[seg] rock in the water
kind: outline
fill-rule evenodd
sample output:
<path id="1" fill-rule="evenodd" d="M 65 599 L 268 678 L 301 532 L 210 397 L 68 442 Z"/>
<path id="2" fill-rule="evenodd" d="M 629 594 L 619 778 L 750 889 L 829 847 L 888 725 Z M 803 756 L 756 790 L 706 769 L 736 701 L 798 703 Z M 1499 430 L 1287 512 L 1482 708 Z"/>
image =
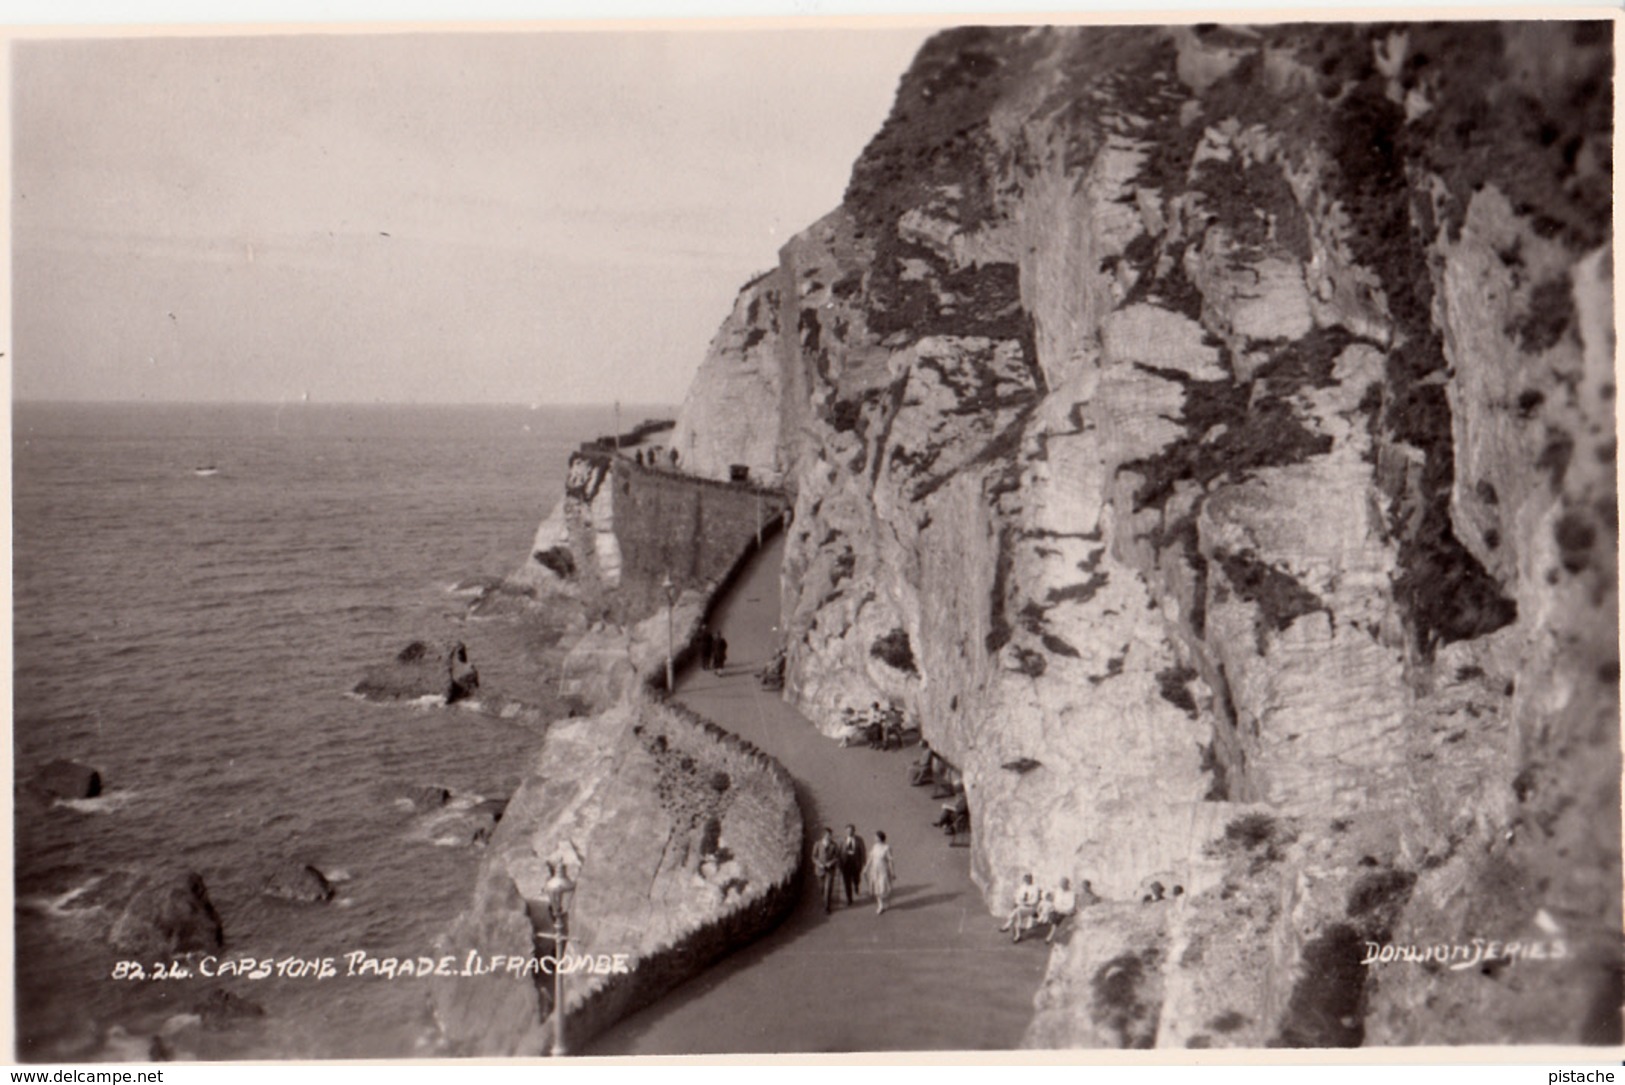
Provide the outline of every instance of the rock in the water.
<path id="1" fill-rule="evenodd" d="M 194 872 L 182 875 L 156 876 L 145 883 L 131 899 L 112 928 L 110 939 L 115 948 L 126 952 L 157 955 L 218 951 L 224 946 L 222 923 L 209 897 L 202 877 Z"/>
<path id="2" fill-rule="evenodd" d="M 353 689 L 354 693 L 372 700 L 414 700 L 429 697 L 441 697 L 449 704 L 467 698 L 479 687 L 478 671 L 469 660 L 466 646 L 460 642 L 436 645 L 419 640 L 405 646 L 392 661 L 371 667 Z"/>
<path id="3" fill-rule="evenodd" d="M 213 1031 L 227 1029 L 239 1021 L 265 1016 L 265 1010 L 260 1004 L 242 997 L 220 987 L 214 987 L 192 1003 L 191 1012 L 199 1016 L 203 1028 Z"/>
<path id="4" fill-rule="evenodd" d="M 426 785 L 410 789 L 405 796 L 412 804 L 414 808 L 423 811 L 430 811 L 437 810 L 443 807 L 450 801 L 451 793 L 447 788 L 431 785 Z"/>
<path id="5" fill-rule="evenodd" d="M 477 816 L 489 817 L 493 824 L 500 821 L 509 802 L 509 798 L 491 798 L 476 804 L 471 811 Z"/>
<path id="6" fill-rule="evenodd" d="M 474 845 L 483 845 L 489 843 L 492 835 L 494 833 L 497 819 L 489 814 L 482 814 L 475 819 L 474 825 L 470 838 L 470 843 Z"/>
<path id="7" fill-rule="evenodd" d="M 71 760 L 56 759 L 43 766 L 36 774 L 33 783 L 37 793 L 47 798 L 74 799 L 93 798 L 99 796 L 104 788 L 101 774 L 94 768 Z"/>
<path id="8" fill-rule="evenodd" d="M 74 900 L 74 907 L 103 909 L 115 914 L 121 912 L 142 883 L 141 877 L 136 873 L 125 870 L 115 870 L 92 881 Z"/>
<path id="9" fill-rule="evenodd" d="M 322 871 L 308 864 L 291 864 L 274 872 L 266 880 L 263 889 L 265 895 L 296 903 L 324 903 L 332 899 L 334 890 Z"/>
<path id="10" fill-rule="evenodd" d="M 451 704 L 472 697 L 479 687 L 479 676 L 477 668 L 470 662 L 465 645 L 460 642 L 452 648 L 447 657 L 448 678 L 445 695 L 446 704 Z"/>

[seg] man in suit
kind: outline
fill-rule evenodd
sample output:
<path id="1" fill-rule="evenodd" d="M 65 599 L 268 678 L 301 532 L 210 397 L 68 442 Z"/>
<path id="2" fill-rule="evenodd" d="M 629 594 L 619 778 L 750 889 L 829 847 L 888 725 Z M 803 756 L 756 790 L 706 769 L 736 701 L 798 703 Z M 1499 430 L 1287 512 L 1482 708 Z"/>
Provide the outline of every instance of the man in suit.
<path id="1" fill-rule="evenodd" d="M 847 834 L 840 846 L 839 865 L 847 904 L 852 905 L 855 896 L 861 895 L 861 881 L 867 858 L 867 850 L 863 839 L 856 834 L 855 826 L 848 824 Z"/>
<path id="2" fill-rule="evenodd" d="M 814 845 L 811 856 L 816 875 L 820 879 L 823 893 L 826 915 L 833 907 L 837 868 L 840 860 L 839 849 L 830 827 L 826 826 L 820 838 Z"/>

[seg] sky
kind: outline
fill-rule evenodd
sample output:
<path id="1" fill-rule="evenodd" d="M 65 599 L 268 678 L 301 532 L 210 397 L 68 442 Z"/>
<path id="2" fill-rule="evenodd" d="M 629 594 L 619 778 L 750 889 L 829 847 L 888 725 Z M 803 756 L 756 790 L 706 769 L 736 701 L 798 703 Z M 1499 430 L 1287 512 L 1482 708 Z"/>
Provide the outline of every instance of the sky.
<path id="1" fill-rule="evenodd" d="M 12 388 L 16 399 L 367 402 L 678 403 L 740 285 L 774 264 L 780 244 L 838 204 L 853 161 L 887 115 L 898 80 L 929 29 L 324 34 L 19 41 L 12 48 Z"/>

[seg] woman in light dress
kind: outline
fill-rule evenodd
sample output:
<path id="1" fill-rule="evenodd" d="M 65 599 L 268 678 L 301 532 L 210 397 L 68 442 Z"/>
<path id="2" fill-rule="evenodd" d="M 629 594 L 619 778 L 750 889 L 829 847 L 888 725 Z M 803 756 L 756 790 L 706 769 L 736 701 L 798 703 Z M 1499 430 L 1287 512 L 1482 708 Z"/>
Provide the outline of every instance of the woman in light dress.
<path id="1" fill-rule="evenodd" d="M 869 852 L 865 872 L 871 890 L 877 902 L 877 915 L 885 911 L 893 891 L 896 878 L 891 849 L 884 832 L 878 830 L 875 835 L 875 843 Z"/>

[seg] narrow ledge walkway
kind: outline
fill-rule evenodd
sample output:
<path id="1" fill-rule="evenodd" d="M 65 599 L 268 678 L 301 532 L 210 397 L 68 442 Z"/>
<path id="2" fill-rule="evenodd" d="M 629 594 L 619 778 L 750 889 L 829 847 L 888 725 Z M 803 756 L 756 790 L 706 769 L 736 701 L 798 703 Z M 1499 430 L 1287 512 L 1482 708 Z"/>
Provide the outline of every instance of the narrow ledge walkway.
<path id="1" fill-rule="evenodd" d="M 815 879 L 809 876 L 801 899 L 778 928 L 604 1033 L 579 1054 L 590 1056 L 1004 1050 L 1016 1047 L 1033 1013 L 1033 1001 L 1048 955 L 1041 938 L 1014 945 L 998 931 L 969 875 L 967 849 L 949 847 L 941 831 L 929 825 L 941 807 L 925 789 L 907 786 L 907 766 L 914 753 L 838 747 L 774 692 L 762 691 L 756 677 L 776 642 L 782 537 L 765 546 L 715 610 L 714 619 L 729 643 L 729 663 L 722 677 L 695 668 L 678 679 L 678 700 L 778 759 L 795 778 L 809 833 L 828 823 L 842 836 L 849 822 L 871 843 L 876 829 L 885 831 L 893 846 L 899 883 L 891 908 L 879 916 L 868 898 L 848 908 L 839 892 L 834 914 L 825 915 Z"/>

